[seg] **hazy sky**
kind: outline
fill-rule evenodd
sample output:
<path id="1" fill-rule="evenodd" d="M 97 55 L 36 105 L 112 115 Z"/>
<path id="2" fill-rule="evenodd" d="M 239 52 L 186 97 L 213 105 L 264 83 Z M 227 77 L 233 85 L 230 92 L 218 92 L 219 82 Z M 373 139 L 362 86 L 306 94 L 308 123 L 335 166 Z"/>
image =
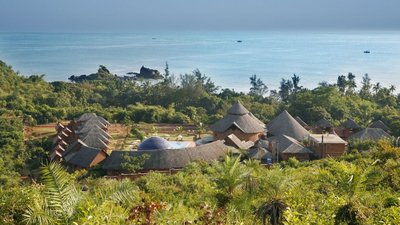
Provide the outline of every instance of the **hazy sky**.
<path id="1" fill-rule="evenodd" d="M 95 32 L 114 31 L 134 31 L 148 29 L 226 29 L 234 30 L 253 29 L 259 30 L 264 29 L 313 29 L 317 28 L 332 29 L 400 29 L 400 0 L 92 0 L 0 0 L 0 31 L 65 31 L 70 32 L 91 31 Z"/>

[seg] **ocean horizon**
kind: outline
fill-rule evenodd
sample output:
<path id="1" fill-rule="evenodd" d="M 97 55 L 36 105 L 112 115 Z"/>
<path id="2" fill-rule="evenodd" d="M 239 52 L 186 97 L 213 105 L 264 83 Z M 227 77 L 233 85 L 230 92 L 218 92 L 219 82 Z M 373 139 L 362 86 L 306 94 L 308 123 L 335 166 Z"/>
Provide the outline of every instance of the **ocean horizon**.
<path id="1" fill-rule="evenodd" d="M 357 82 L 361 82 L 362 76 L 368 73 L 374 83 L 379 82 L 384 86 L 394 85 L 400 87 L 400 73 L 400 31 L 356 31 L 244 31 L 240 32 L 216 31 L 201 32 L 179 31 L 149 31 L 138 33 L 29 33 L 7 32 L 0 33 L 0 60 L 4 61 L 25 76 L 36 74 L 44 74 L 47 81 L 65 81 L 72 75 L 90 74 L 96 72 L 99 65 L 104 65 L 113 73 L 122 76 L 129 72 L 138 72 L 141 66 L 156 69 L 163 73 L 167 61 L 171 73 L 176 75 L 190 73 L 196 69 L 207 75 L 219 86 L 247 92 L 250 86 L 249 77 L 254 74 L 261 78 L 270 89 L 277 89 L 282 78 L 289 79 L 294 73 L 301 77 L 300 85 L 309 88 L 316 87 L 321 81 L 336 82 L 337 76 L 351 72 L 356 75 Z M 363 51 L 370 51 L 369 55 Z"/>

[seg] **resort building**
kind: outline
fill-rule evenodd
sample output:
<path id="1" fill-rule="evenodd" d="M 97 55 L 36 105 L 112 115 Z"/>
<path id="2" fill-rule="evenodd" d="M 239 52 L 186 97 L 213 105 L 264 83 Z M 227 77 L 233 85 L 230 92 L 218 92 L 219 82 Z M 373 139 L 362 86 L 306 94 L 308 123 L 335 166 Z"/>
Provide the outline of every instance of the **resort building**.
<path id="1" fill-rule="evenodd" d="M 387 139 L 391 137 L 390 134 L 389 134 L 382 129 L 380 128 L 366 128 L 354 134 L 349 137 L 349 140 L 371 141 L 377 141 L 383 139 Z"/>
<path id="2" fill-rule="evenodd" d="M 342 123 L 338 129 L 335 129 L 335 131 L 342 139 L 347 140 L 353 134 L 359 131 L 361 128 L 355 121 L 349 118 L 344 122 Z"/>
<path id="3" fill-rule="evenodd" d="M 314 133 L 321 134 L 328 133 L 332 132 L 333 128 L 333 125 L 327 119 L 323 118 L 321 119 L 315 123 L 314 128 Z"/>
<path id="4" fill-rule="evenodd" d="M 78 118 L 73 120 L 68 125 L 64 125 L 59 122 L 56 127 L 57 134 L 54 140 L 53 151 L 50 156 L 50 160 L 62 162 L 74 168 L 88 168 L 96 165 L 107 157 L 106 151 L 108 150 L 111 137 L 108 133 L 108 127 L 110 123 L 102 117 L 98 116 L 93 113 L 86 113 Z"/>
<path id="5" fill-rule="evenodd" d="M 62 156 L 63 158 L 63 162 L 67 164 L 75 169 L 89 168 L 94 166 L 103 161 L 107 156 L 106 152 L 92 147 L 87 146 L 83 141 L 77 140 L 77 141 L 70 145 L 65 151 Z"/>
<path id="6" fill-rule="evenodd" d="M 309 134 L 307 130 L 302 126 L 285 110 L 279 115 L 268 123 L 267 127 L 268 131 L 268 136 L 278 136 L 285 135 L 293 138 L 298 141 L 301 141 L 307 138 L 308 134 Z"/>
<path id="7" fill-rule="evenodd" d="M 309 137 L 309 145 L 311 149 L 314 153 L 317 158 L 322 158 L 331 157 L 335 158 L 339 157 L 345 153 L 346 151 L 347 146 L 347 142 L 342 139 L 338 136 L 334 134 L 310 134 Z"/>
<path id="8" fill-rule="evenodd" d="M 310 160 L 310 158 L 313 153 L 311 150 L 306 147 L 301 143 L 295 139 L 289 136 L 285 135 L 278 135 L 280 136 L 276 136 L 268 138 L 269 147 L 268 148 L 272 154 L 273 155 L 272 160 L 273 158 L 274 162 L 278 162 L 282 160 L 287 160 L 292 157 L 296 158 L 297 160 L 302 161 Z"/>
<path id="9" fill-rule="evenodd" d="M 224 140 L 226 145 L 231 146 L 237 149 L 241 149 L 246 150 L 254 146 L 254 142 L 252 141 L 241 141 L 236 135 L 232 134 L 229 134 Z"/>
<path id="10" fill-rule="evenodd" d="M 250 112 L 238 101 L 228 110 L 228 114 L 211 126 L 209 127 L 213 132 L 214 140 L 225 140 L 229 135 L 233 135 L 241 141 L 247 142 L 250 141 L 254 142 L 258 140 L 266 132 L 265 128 L 265 124 L 258 119 Z M 231 139 L 235 137 L 231 136 L 230 140 Z M 229 143 L 231 141 L 226 141 Z"/>
<path id="11" fill-rule="evenodd" d="M 260 146 L 256 146 L 252 148 L 246 154 L 249 159 L 258 160 L 262 163 L 260 164 L 272 164 L 273 160 L 273 156 L 271 152 L 267 150 L 267 149 Z"/>
<path id="12" fill-rule="evenodd" d="M 173 149 L 169 148 L 161 149 L 159 148 L 169 147 L 167 140 L 160 138 L 153 138 L 143 142 L 139 150 L 135 151 L 126 151 L 114 150 L 104 162 L 102 167 L 106 170 L 108 175 L 117 175 L 126 172 L 126 168 L 122 168 L 127 157 L 137 157 L 146 154 L 149 158 L 145 160 L 143 167 L 142 172 L 146 172 L 151 170 L 166 171 L 173 169 L 180 169 L 184 167 L 192 161 L 202 161 L 207 163 L 211 163 L 216 160 L 221 160 L 227 153 L 228 149 L 226 145 L 224 145 L 223 141 L 215 141 L 210 143 L 189 148 Z"/>
<path id="13" fill-rule="evenodd" d="M 378 120 L 374 122 L 370 125 L 369 124 L 369 128 L 379 128 L 386 132 L 387 133 L 389 133 L 390 135 L 391 132 L 389 127 L 384 123 L 380 120 Z"/>

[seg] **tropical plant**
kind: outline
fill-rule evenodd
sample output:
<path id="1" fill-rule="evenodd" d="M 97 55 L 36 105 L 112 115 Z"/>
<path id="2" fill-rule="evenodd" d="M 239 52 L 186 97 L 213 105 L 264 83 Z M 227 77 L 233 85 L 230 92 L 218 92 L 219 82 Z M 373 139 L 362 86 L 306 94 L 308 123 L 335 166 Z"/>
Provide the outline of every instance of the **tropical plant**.
<path id="1" fill-rule="evenodd" d="M 143 167 L 145 163 L 146 160 L 150 158 L 150 155 L 148 154 L 143 154 L 139 156 L 131 156 L 130 157 L 129 152 L 127 152 L 123 154 L 122 158 L 123 162 L 121 164 L 122 168 L 127 171 L 131 173 L 134 173 L 138 171 L 139 170 L 143 169 Z"/>
<path id="2" fill-rule="evenodd" d="M 234 157 L 227 156 L 224 158 L 224 162 L 215 164 L 215 168 L 217 172 L 217 176 L 215 180 L 218 186 L 223 192 L 227 194 L 228 200 L 233 196 L 234 192 L 238 189 L 245 183 L 245 178 L 249 172 L 244 165 L 240 163 L 240 156 Z"/>
<path id="3" fill-rule="evenodd" d="M 278 170 L 273 170 L 275 171 L 270 171 L 267 175 L 265 186 L 265 201 L 261 205 L 256 208 L 255 213 L 256 217 L 261 220 L 264 225 L 269 221 L 271 225 L 277 225 L 282 224 L 283 220 L 283 214 L 287 207 L 287 205 L 285 202 L 285 194 L 290 188 L 293 184 L 289 177 L 284 175 L 282 171 Z"/>
<path id="4" fill-rule="evenodd" d="M 51 163 L 41 168 L 41 176 L 44 187 L 42 198 L 35 199 L 24 215 L 24 222 L 27 224 L 70 224 L 77 209 L 77 204 L 81 196 L 75 187 L 70 175 L 57 163 Z"/>

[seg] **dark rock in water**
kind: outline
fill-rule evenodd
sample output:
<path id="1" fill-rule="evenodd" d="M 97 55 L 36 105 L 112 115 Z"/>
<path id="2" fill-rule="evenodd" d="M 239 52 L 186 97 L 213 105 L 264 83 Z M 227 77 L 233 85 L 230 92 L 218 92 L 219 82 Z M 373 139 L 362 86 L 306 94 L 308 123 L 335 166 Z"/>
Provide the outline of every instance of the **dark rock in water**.
<path id="1" fill-rule="evenodd" d="M 369 54 L 370 52 L 371 51 L 367 50 L 363 52 L 366 54 Z"/>
<path id="2" fill-rule="evenodd" d="M 133 75 L 138 74 L 133 72 L 128 72 L 127 75 Z"/>
<path id="3" fill-rule="evenodd" d="M 137 78 L 148 79 L 162 79 L 164 78 L 160 73 L 158 70 L 155 70 L 142 66 L 140 70 L 140 73 L 133 73 L 135 74 Z"/>

